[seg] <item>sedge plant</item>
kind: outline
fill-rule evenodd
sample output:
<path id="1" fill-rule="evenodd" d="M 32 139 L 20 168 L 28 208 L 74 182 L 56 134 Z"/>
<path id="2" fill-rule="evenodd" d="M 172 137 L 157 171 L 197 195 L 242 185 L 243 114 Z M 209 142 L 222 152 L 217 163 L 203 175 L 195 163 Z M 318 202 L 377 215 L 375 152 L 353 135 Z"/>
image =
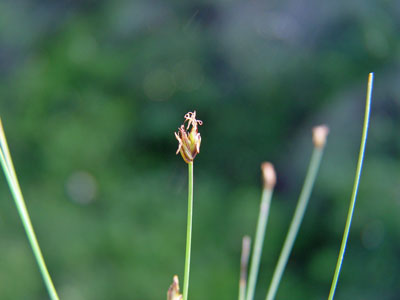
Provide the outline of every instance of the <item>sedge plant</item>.
<path id="1" fill-rule="evenodd" d="M 185 263 L 184 275 L 183 292 L 183 300 L 187 300 L 188 296 L 191 250 L 192 228 L 193 204 L 193 160 L 200 151 L 201 137 L 198 131 L 198 125 L 203 125 L 202 121 L 196 119 L 196 111 L 192 112 L 188 112 L 184 117 L 184 124 L 179 129 L 178 133 L 174 134 L 179 143 L 179 145 L 176 154 L 180 153 L 183 159 L 188 165 L 188 205 L 187 228 L 186 246 Z M 186 129 L 185 126 L 186 121 L 187 122 Z"/>
<path id="2" fill-rule="evenodd" d="M 254 296 L 260 262 L 268 218 L 271 199 L 276 182 L 276 174 L 274 168 L 272 164 L 268 162 L 264 162 L 261 166 L 263 177 L 264 186 L 261 199 L 259 215 L 256 230 L 254 245 L 251 259 L 251 263 L 249 273 L 249 279 L 246 292 L 246 300 L 253 300 Z"/>
<path id="3" fill-rule="evenodd" d="M 306 176 L 289 229 L 275 269 L 273 275 L 269 289 L 266 296 L 266 300 L 272 300 L 274 299 L 280 282 L 295 241 L 307 207 L 312 190 L 320 165 L 326 140 L 329 130 L 325 125 L 313 127 L 313 138 L 314 148 Z"/>
<path id="4" fill-rule="evenodd" d="M 1 120 L 0 121 L 0 162 L 5 175 L 13 198 L 24 228 L 35 258 L 49 295 L 51 300 L 58 300 L 59 298 L 47 268 L 38 242 L 30 218 L 19 183 L 16 174 L 9 150 Z"/>
<path id="5" fill-rule="evenodd" d="M 333 300 L 342 264 L 346 248 L 349 233 L 355 206 L 359 183 L 361 175 L 366 143 L 367 139 L 369 122 L 371 101 L 373 84 L 373 73 L 369 73 L 366 101 L 363 128 L 361 142 L 357 166 L 355 178 L 348 213 L 343 236 L 339 254 L 329 295 L 328 300 Z"/>

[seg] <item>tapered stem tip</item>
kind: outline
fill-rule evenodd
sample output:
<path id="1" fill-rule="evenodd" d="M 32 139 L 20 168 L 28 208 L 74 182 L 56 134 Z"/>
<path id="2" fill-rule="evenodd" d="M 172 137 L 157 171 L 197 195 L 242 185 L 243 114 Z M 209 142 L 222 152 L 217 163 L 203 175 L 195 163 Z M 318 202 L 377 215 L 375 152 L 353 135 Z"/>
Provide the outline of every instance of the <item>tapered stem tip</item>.
<path id="1" fill-rule="evenodd" d="M 273 189 L 276 184 L 276 173 L 273 164 L 269 162 L 265 162 L 261 164 L 262 175 L 263 177 L 264 188 L 269 189 Z"/>
<path id="2" fill-rule="evenodd" d="M 326 142 L 327 136 L 329 133 L 329 128 L 325 125 L 318 125 L 320 126 L 315 126 L 313 129 L 313 140 L 314 146 L 318 148 L 322 148 L 325 146 Z"/>
<path id="3" fill-rule="evenodd" d="M 247 236 L 247 235 L 243 237 L 242 241 L 243 249 L 249 249 L 250 247 L 251 240 L 250 236 Z"/>

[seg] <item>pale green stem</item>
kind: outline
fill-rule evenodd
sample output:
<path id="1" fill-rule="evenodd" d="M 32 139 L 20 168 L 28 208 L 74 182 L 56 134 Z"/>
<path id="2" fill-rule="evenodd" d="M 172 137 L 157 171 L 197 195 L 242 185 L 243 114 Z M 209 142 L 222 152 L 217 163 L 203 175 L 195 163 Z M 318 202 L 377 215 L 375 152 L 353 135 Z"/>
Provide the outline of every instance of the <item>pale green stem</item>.
<path id="1" fill-rule="evenodd" d="M 261 203 L 256 232 L 256 235 L 253 250 L 250 269 L 249 280 L 247 288 L 246 300 L 252 300 L 254 296 L 255 289 L 258 273 L 264 240 L 265 233 L 269 212 L 269 210 L 273 189 L 269 188 L 264 188 L 263 190 Z"/>
<path id="2" fill-rule="evenodd" d="M 188 206 L 187 229 L 186 247 L 185 264 L 184 278 L 183 291 L 183 300 L 188 300 L 189 276 L 190 268 L 191 250 L 192 228 L 193 203 L 193 162 L 188 163 Z"/>
<path id="3" fill-rule="evenodd" d="M 353 187 L 351 199 L 344 232 L 340 250 L 335 271 L 329 295 L 328 299 L 331 300 L 334 298 L 335 291 L 337 284 L 346 248 L 349 233 L 356 200 L 361 173 L 368 131 L 369 120 L 370 112 L 370 108 L 372 92 L 373 84 L 373 73 L 369 73 L 368 84 L 366 99 L 365 115 L 364 118 L 363 130 L 360 148 L 356 173 Z"/>
<path id="4" fill-rule="evenodd" d="M 23 225 L 29 242 L 31 246 L 42 276 L 50 297 L 53 300 L 57 300 L 59 299 L 56 291 L 48 271 L 42 254 L 35 234 L 33 228 L 25 203 L 18 181 L 12 161 L 6 140 L 2 125 L 0 120 L 0 143 L 1 147 L 0 156 L 0 161 L 5 175 Z"/>
<path id="5" fill-rule="evenodd" d="M 250 252 L 250 250 L 251 238 L 248 236 L 244 236 L 242 242 L 242 250 L 240 268 L 239 292 L 239 300 L 245 300 L 246 287 L 247 283 L 247 270 Z"/>
<path id="6" fill-rule="evenodd" d="M 270 300 L 274 299 L 281 279 L 292 249 L 304 215 L 311 193 L 316 177 L 320 164 L 323 152 L 323 147 L 314 147 L 314 148 L 305 180 L 302 188 L 294 215 L 290 225 L 277 265 L 275 269 L 269 289 L 267 293 L 266 299 Z"/>

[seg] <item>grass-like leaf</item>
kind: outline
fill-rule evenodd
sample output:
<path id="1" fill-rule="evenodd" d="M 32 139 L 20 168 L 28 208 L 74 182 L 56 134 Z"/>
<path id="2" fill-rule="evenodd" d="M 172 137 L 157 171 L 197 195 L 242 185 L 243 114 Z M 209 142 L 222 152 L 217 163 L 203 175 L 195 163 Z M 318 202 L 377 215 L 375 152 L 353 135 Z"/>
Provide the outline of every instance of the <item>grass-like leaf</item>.
<path id="1" fill-rule="evenodd" d="M 369 73 L 368 84 L 366 99 L 365 115 L 364 118 L 363 130 L 360 148 L 356 173 L 353 188 L 351 199 L 344 232 L 340 250 L 334 275 L 329 295 L 329 300 L 333 300 L 339 276 L 345 252 L 353 214 L 356 200 L 363 162 L 368 131 L 369 122 L 370 114 L 370 109 L 372 92 L 373 84 L 373 73 Z"/>
<path id="2" fill-rule="evenodd" d="M 50 297 L 53 300 L 59 300 L 58 296 L 48 271 L 42 254 L 33 228 L 25 203 L 20 187 L 16 174 L 9 150 L 1 120 L 0 121 L 0 162 L 5 175 L 12 195 L 25 230 L 27 237 L 32 249 L 35 258 L 39 267 L 40 272 L 42 276 Z"/>

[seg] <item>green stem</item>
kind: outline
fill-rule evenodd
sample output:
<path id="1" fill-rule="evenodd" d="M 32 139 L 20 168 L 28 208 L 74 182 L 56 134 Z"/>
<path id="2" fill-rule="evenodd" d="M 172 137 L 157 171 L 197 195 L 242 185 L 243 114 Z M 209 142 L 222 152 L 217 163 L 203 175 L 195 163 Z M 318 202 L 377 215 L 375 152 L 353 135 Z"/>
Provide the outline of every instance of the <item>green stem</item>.
<path id="1" fill-rule="evenodd" d="M 256 232 L 256 236 L 253 249 L 251 264 L 250 269 L 249 280 L 247 290 L 246 300 L 252 300 L 254 297 L 255 288 L 257 279 L 261 256 L 265 233 L 269 212 L 269 210 L 273 189 L 268 188 L 264 188 L 263 190 L 261 203 Z"/>
<path id="2" fill-rule="evenodd" d="M 7 144 L 2 126 L 0 120 L 0 143 L 1 147 L 0 156 L 0 161 L 16 206 L 30 244 L 46 287 L 48 291 L 49 295 L 52 300 L 59 300 L 58 296 L 48 271 L 42 254 L 35 234 L 33 228 L 25 203 L 18 181 Z"/>
<path id="3" fill-rule="evenodd" d="M 280 255 L 266 298 L 268 300 L 274 299 L 281 279 L 289 257 L 292 249 L 304 215 L 311 193 L 316 177 L 320 164 L 323 152 L 323 147 L 314 147 L 314 148 L 307 173 L 293 218 L 282 249 Z"/>
<path id="4" fill-rule="evenodd" d="M 239 290 L 239 300 L 245 300 L 246 293 L 247 277 L 247 270 L 249 258 L 251 240 L 249 236 L 244 236 L 242 242 L 242 251 L 240 267 L 240 271 Z"/>
<path id="5" fill-rule="evenodd" d="M 362 168 L 368 131 L 369 120 L 370 114 L 370 108 L 372 92 L 373 84 L 373 73 L 369 73 L 368 84 L 366 99 L 365 115 L 364 118 L 363 130 L 360 148 L 356 173 L 353 187 L 351 199 L 344 232 L 340 250 L 335 271 L 329 295 L 328 300 L 333 300 L 338 280 L 345 252 L 354 210 L 358 189 Z"/>
<path id="6" fill-rule="evenodd" d="M 186 247 L 185 264 L 184 278 L 183 291 L 183 300 L 187 300 L 188 296 L 189 280 L 190 265 L 191 253 L 191 249 L 192 227 L 193 204 L 193 162 L 188 163 L 188 206 L 187 229 Z"/>

